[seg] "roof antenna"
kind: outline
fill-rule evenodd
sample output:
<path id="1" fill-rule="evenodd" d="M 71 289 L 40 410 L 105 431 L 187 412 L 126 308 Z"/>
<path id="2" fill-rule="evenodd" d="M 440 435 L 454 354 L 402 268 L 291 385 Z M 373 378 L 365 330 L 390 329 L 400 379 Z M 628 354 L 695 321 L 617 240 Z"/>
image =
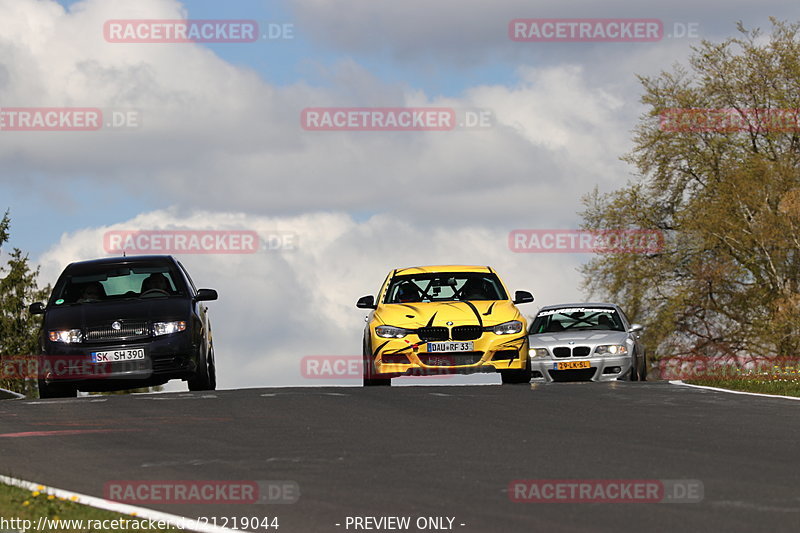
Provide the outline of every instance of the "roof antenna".
<path id="1" fill-rule="evenodd" d="M 123 248 L 123 257 L 126 257 L 126 252 Z"/>

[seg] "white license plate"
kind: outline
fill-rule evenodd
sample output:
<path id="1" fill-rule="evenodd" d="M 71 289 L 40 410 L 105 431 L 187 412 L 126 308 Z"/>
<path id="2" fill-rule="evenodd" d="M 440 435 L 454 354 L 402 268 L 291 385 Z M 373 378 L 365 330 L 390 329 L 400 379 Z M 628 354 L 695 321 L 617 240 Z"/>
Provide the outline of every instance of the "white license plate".
<path id="1" fill-rule="evenodd" d="M 97 363 L 112 362 L 125 361 L 145 359 L 145 348 L 140 348 L 138 349 L 132 349 L 108 351 L 96 352 L 91 352 L 91 358 L 92 362 Z"/>
<path id="2" fill-rule="evenodd" d="M 427 350 L 429 353 L 444 352 L 469 352 L 474 351 L 474 343 L 471 341 L 456 342 L 448 341 L 442 342 L 431 342 L 427 343 Z"/>

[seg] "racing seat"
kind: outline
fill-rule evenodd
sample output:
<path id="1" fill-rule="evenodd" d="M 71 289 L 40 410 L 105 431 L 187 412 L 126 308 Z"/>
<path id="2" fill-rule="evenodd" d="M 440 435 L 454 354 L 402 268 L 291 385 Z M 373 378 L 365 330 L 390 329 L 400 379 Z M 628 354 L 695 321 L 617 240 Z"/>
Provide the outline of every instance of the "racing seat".
<path id="1" fill-rule="evenodd" d="M 396 301 L 399 303 L 421 302 L 422 296 L 417 286 L 412 283 L 405 283 L 399 287 L 396 296 Z"/>
<path id="2" fill-rule="evenodd" d="M 490 299 L 486 290 L 484 280 L 477 278 L 469 278 L 465 283 L 461 290 L 460 295 L 460 300 L 486 300 Z"/>
<path id="3" fill-rule="evenodd" d="M 559 321 L 551 320 L 546 329 L 545 332 L 556 332 L 565 331 L 564 327 Z"/>
<path id="4" fill-rule="evenodd" d="M 612 321 L 608 316 L 604 314 L 605 315 L 600 315 L 598 319 L 598 323 L 599 329 L 612 330 L 616 329 Z"/>

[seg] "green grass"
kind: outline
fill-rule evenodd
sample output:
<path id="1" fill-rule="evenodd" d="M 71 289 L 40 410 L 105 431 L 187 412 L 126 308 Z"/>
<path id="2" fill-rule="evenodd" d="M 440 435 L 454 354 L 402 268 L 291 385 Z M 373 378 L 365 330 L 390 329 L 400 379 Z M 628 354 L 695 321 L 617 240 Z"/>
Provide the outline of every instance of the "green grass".
<path id="1" fill-rule="evenodd" d="M 141 519 L 140 528 L 128 524 L 127 528 L 118 527 L 114 528 L 110 521 L 119 519 L 136 520 L 135 516 L 120 514 L 97 509 L 55 497 L 39 491 L 31 491 L 7 485 L 0 484 L 0 516 L 7 521 L 13 519 L 30 520 L 29 531 L 34 531 L 41 517 L 53 520 L 84 520 L 83 528 L 70 527 L 62 523 L 62 528 L 54 527 L 52 521 L 44 530 L 48 532 L 59 533 L 107 533 L 111 531 L 137 531 L 141 532 L 172 531 L 180 531 L 176 528 L 154 529 L 149 527 L 148 521 Z M 0 520 L 0 531 L 20 531 L 25 525 L 18 523 L 4 524 Z M 86 521 L 99 521 L 95 525 Z M 119 521 L 118 526 L 123 525 Z"/>
<path id="2" fill-rule="evenodd" d="M 740 391 L 779 395 L 800 397 L 800 384 L 796 381 L 791 382 L 769 381 L 764 381 L 748 379 L 721 379 L 707 378 L 701 379 L 684 380 L 685 383 L 715 387 Z"/>
<path id="3" fill-rule="evenodd" d="M 744 371 L 736 369 L 718 376 L 708 375 L 684 380 L 685 383 L 709 386 L 740 391 L 779 395 L 800 397 L 800 365 L 793 365 L 776 365 L 756 371 Z"/>

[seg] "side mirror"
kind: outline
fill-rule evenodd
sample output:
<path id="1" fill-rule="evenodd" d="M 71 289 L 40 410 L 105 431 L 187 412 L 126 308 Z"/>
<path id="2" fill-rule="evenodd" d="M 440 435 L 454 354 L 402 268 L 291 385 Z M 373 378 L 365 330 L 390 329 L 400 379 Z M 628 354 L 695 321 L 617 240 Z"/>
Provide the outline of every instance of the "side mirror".
<path id="1" fill-rule="evenodd" d="M 374 302 L 374 298 L 371 294 L 367 296 L 364 296 L 359 299 L 356 304 L 356 308 L 369 309 L 376 309 L 377 307 Z"/>
<path id="2" fill-rule="evenodd" d="M 632 324 L 628 332 L 635 333 L 639 332 L 643 330 L 643 326 L 639 324 Z"/>
<path id="3" fill-rule="evenodd" d="M 43 314 L 44 314 L 45 310 L 44 311 L 44 306 L 41 302 L 37 302 L 32 304 L 31 304 L 28 309 L 30 314 L 34 315 Z"/>
<path id="4" fill-rule="evenodd" d="M 530 292 L 526 291 L 516 291 L 513 302 L 514 304 L 518 304 L 529 303 L 534 301 L 534 297 Z"/>
<path id="5" fill-rule="evenodd" d="M 218 294 L 216 290 L 212 289 L 199 289 L 195 298 L 196 301 L 212 301 L 218 299 Z"/>

